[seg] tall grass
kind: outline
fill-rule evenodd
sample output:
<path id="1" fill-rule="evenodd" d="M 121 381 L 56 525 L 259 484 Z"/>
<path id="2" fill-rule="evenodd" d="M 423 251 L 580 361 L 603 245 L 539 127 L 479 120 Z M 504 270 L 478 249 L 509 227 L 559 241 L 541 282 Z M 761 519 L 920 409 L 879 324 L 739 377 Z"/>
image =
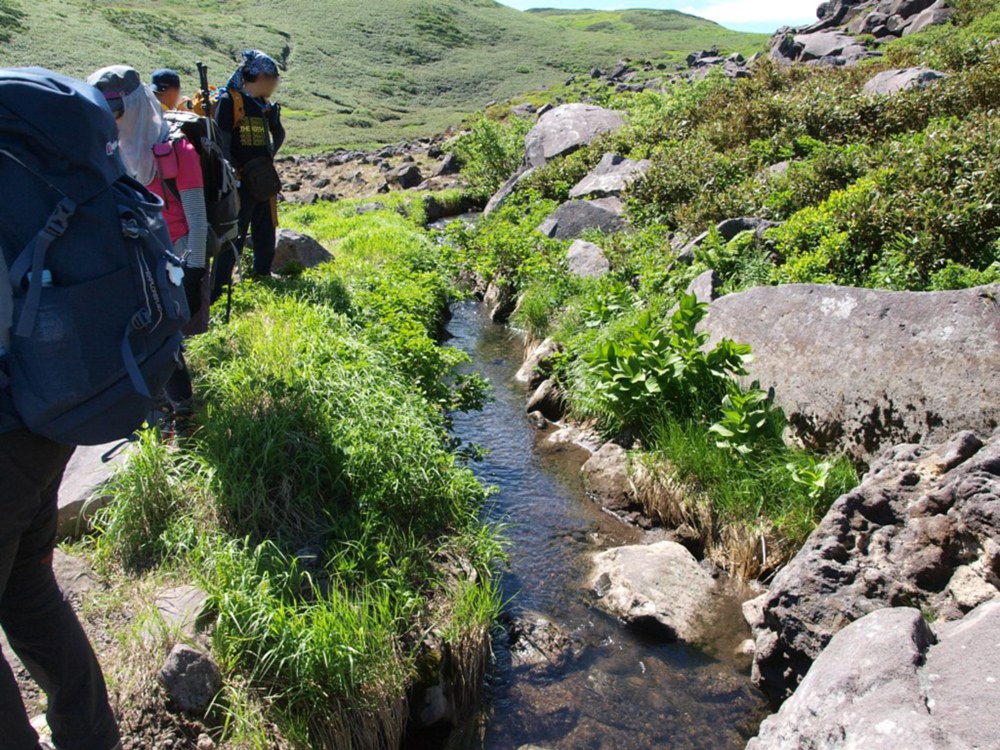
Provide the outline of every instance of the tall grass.
<path id="1" fill-rule="evenodd" d="M 288 222 L 328 243 L 336 261 L 297 276 L 236 289 L 233 320 L 190 342 L 188 359 L 196 387 L 198 429 L 187 441 L 168 447 L 148 433 L 114 486 L 114 500 L 104 512 L 96 545 L 99 555 L 130 570 L 170 569 L 195 578 L 208 593 L 215 614 L 214 651 L 234 684 L 254 693 L 227 714 L 231 736 L 259 737 L 268 733 L 240 723 L 262 721 L 248 706 L 270 705 L 266 718 L 283 734 L 315 748 L 398 748 L 406 725 L 408 691 L 416 676 L 414 660 L 428 617 L 439 617 L 454 660 L 448 670 L 473 666 L 489 652 L 485 634 L 499 607 L 490 571 L 501 550 L 494 530 L 481 524 L 478 513 L 488 493 L 454 452 L 445 409 L 476 409 L 487 395 L 482 379 L 451 374 L 464 354 L 436 344 L 434 337 L 445 306 L 454 294 L 440 248 L 415 227 L 420 217 L 389 210 L 358 216 L 352 205 L 301 208 L 288 214 Z M 460 559 L 476 576 L 458 588 L 440 570 L 444 559 Z M 470 672 L 469 690 L 481 686 L 482 668 Z"/>
<path id="2" fill-rule="evenodd" d="M 155 429 L 141 432 L 138 443 L 131 448 L 126 471 L 115 473 L 109 485 L 107 494 L 115 500 L 97 512 L 94 523 L 97 532 L 95 550 L 98 561 L 107 569 L 119 568 L 132 572 L 140 572 L 160 564 L 171 546 L 169 537 L 174 519 L 185 513 L 199 513 L 203 476 L 202 467 L 192 457 L 172 452 L 161 442 Z"/>
<path id="3" fill-rule="evenodd" d="M 638 493 L 648 512 L 668 524 L 687 523 L 700 532 L 710 554 L 743 578 L 763 577 L 782 566 L 797 550 L 837 497 L 854 487 L 858 480 L 856 471 L 845 457 L 823 460 L 805 452 L 775 443 L 745 457 L 717 445 L 715 437 L 702 424 L 662 414 L 651 431 L 647 453 L 639 458 L 644 467 Z M 800 480 L 805 475 L 823 475 L 821 483 L 807 484 Z"/>

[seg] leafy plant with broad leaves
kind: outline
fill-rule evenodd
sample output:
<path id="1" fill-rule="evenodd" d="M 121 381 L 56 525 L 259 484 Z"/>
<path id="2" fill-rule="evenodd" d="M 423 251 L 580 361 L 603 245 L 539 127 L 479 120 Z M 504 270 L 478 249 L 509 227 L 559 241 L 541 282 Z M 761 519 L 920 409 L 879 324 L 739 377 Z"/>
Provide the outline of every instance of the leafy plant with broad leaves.
<path id="1" fill-rule="evenodd" d="M 742 455 L 747 455 L 753 452 L 755 448 L 774 436 L 773 423 L 771 416 L 772 408 L 768 394 L 760 389 L 756 382 L 749 390 L 745 391 L 734 381 L 729 381 L 728 392 L 722 402 L 721 419 L 710 427 L 709 431 L 716 436 L 716 445 L 721 448 L 728 448 Z"/>
<path id="2" fill-rule="evenodd" d="M 746 374 L 743 366 L 751 348 L 725 339 L 707 351 L 708 334 L 695 330 L 706 314 L 707 305 L 698 302 L 694 295 L 683 295 L 676 311 L 664 327 L 657 324 L 648 311 L 642 314 L 624 342 L 603 342 L 583 358 L 601 398 L 611 412 L 628 424 L 640 425 L 663 408 L 678 416 L 695 416 L 715 407 L 734 376 Z"/>
<path id="3" fill-rule="evenodd" d="M 794 482 L 808 488 L 808 494 L 811 499 L 818 499 L 826 489 L 833 465 L 829 460 L 818 463 L 800 463 L 790 462 L 785 465 Z"/>
<path id="4" fill-rule="evenodd" d="M 588 328 L 601 328 L 611 321 L 616 319 L 625 313 L 636 309 L 639 303 L 636 293 L 630 286 L 616 281 L 610 288 L 597 294 L 583 309 L 584 325 Z"/>

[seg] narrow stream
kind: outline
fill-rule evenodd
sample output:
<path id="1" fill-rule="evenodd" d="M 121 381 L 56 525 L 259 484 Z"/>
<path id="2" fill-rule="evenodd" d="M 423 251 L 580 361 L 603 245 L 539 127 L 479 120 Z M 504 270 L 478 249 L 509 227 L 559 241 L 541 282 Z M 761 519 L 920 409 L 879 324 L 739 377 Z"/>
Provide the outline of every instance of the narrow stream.
<path id="1" fill-rule="evenodd" d="M 734 656 L 735 647 L 747 634 L 734 598 L 712 649 L 647 641 L 593 607 L 594 597 L 586 586 L 590 555 L 600 548 L 644 542 L 644 533 L 603 512 L 583 491 L 578 470 L 588 453 L 575 447 L 554 453 L 541 447 L 544 435 L 533 430 L 525 417 L 525 391 L 512 378 L 522 362 L 522 345 L 507 329 L 491 322 L 480 304 L 455 304 L 446 343 L 470 353 L 472 365 L 492 382 L 495 400 L 481 412 L 455 416 L 455 434 L 465 442 L 478 443 L 491 453 L 473 468 L 483 481 L 501 488 L 489 512 L 492 519 L 508 522 L 510 565 L 501 582 L 513 616 L 536 613 L 570 632 L 576 656 L 564 670 L 533 670 L 513 666 L 505 642 L 495 643 L 497 663 L 488 692 L 485 713 L 475 739 L 449 743 L 458 750 L 517 750 L 528 744 L 553 750 L 662 748 L 700 750 L 743 748 L 765 714 L 764 700 L 750 685 L 748 665 Z"/>

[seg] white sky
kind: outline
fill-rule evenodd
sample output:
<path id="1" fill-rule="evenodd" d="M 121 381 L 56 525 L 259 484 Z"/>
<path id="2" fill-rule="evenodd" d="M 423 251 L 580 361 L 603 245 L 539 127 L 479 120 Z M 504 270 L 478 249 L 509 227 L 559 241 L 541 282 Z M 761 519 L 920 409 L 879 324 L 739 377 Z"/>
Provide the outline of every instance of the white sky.
<path id="1" fill-rule="evenodd" d="M 816 20 L 816 10 L 821 0 L 680 0 L 571 0 L 498 0 L 503 3 L 521 9 L 544 7 L 571 9 L 588 8 L 602 10 L 615 10 L 637 8 L 675 9 L 713 20 L 729 28 L 745 30 L 771 32 L 783 25 L 800 25 Z"/>

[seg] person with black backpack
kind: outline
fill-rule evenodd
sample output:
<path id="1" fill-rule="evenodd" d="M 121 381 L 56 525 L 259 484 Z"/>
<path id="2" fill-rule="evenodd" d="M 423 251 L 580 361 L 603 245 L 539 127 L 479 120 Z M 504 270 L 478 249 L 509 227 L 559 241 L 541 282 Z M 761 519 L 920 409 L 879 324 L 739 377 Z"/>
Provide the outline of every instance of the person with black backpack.
<path id="1" fill-rule="evenodd" d="M 232 75 L 218 101 L 215 118 L 222 132 L 224 152 L 239 176 L 241 205 L 239 234 L 234 253 L 220 254 L 215 275 L 213 301 L 221 296 L 226 285 L 231 284 L 233 271 L 238 255 L 242 250 L 248 230 L 252 230 L 253 252 L 253 274 L 258 277 L 270 277 L 275 253 L 277 218 L 277 196 L 282 188 L 273 158 L 284 142 L 285 132 L 280 116 L 280 105 L 270 102 L 279 82 L 279 68 L 273 58 L 257 50 L 243 51 L 243 62 Z"/>
<path id="2" fill-rule="evenodd" d="M 0 70 L 0 202 L 5 208 L 0 228 L 0 477 L 0 622 L 10 644 L 49 699 L 46 717 L 53 745 L 66 750 L 113 750 L 122 744 L 98 660 L 72 608 L 60 590 L 51 567 L 58 520 L 57 494 L 75 445 L 98 445 L 125 439 L 142 426 L 154 399 L 174 370 L 188 316 L 180 260 L 173 254 L 158 198 L 128 176 L 119 147 L 116 123 L 108 103 L 122 97 L 114 92 L 108 100 L 86 83 L 38 68 Z M 16 680 L 5 659 L 0 656 L 0 745 L 6 750 L 38 750 L 52 747 L 31 727 Z"/>

